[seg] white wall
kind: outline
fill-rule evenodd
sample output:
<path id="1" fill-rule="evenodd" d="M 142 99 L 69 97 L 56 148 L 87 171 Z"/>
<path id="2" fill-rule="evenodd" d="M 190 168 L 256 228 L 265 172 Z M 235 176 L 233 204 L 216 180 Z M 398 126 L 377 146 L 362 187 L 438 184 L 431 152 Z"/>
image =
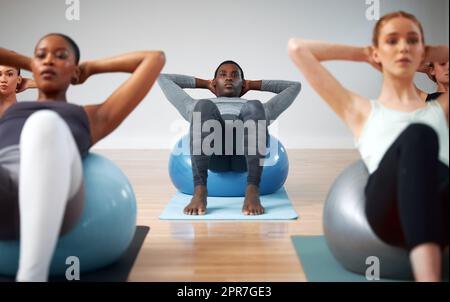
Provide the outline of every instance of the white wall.
<path id="1" fill-rule="evenodd" d="M 444 12 L 446 23 L 445 30 L 446 28 L 446 40 L 448 45 L 449 39 L 449 7 L 449 1 L 444 1 L 445 3 L 445 8 Z"/>
<path id="2" fill-rule="evenodd" d="M 30 55 L 38 38 L 49 32 L 63 32 L 73 37 L 78 43 L 82 51 L 82 59 L 93 59 L 141 49 L 161 49 L 166 52 L 167 62 L 164 72 L 188 74 L 210 79 L 218 63 L 226 59 L 239 61 L 249 79 L 281 79 L 302 81 L 303 90 L 294 104 L 279 120 L 279 135 L 288 148 L 350 148 L 354 145 L 350 133 L 323 102 L 309 87 L 287 56 L 286 46 L 288 38 L 295 36 L 361 45 L 369 45 L 374 22 L 365 19 L 366 0 L 279 0 L 275 1 L 239 0 L 220 1 L 216 0 L 140 0 L 81 0 L 81 21 L 69 21 L 65 20 L 66 1 L 56 0 L 0 0 L 0 46 L 9 48 Z M 183 122 L 175 122 L 181 118 L 168 102 L 156 84 L 141 105 L 115 133 L 98 144 L 98 148 L 169 148 L 180 133 L 172 131 L 177 125 L 188 126 Z M 427 43 L 448 43 L 448 0 L 381 0 L 381 14 L 401 9 L 414 13 L 424 24 Z M 367 65 L 341 62 L 334 62 L 326 64 L 345 86 L 365 96 L 375 98 L 380 88 L 380 75 Z M 94 76 L 86 84 L 69 89 L 69 100 L 80 105 L 104 100 L 127 77 L 124 73 Z M 419 87 L 432 91 L 434 87 L 425 77 L 418 76 Z M 251 92 L 247 97 L 267 100 L 271 94 Z M 37 94 L 27 91 L 18 98 L 22 100 L 33 100 Z M 211 95 L 205 91 L 191 91 L 194 97 L 205 97 Z"/>

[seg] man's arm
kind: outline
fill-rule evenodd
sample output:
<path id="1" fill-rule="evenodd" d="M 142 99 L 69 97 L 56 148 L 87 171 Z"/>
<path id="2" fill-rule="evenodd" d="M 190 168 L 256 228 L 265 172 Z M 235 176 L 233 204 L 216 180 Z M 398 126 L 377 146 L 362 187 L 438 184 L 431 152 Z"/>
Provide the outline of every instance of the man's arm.
<path id="1" fill-rule="evenodd" d="M 267 102 L 263 104 L 266 112 L 267 119 L 270 123 L 278 118 L 293 102 L 296 98 L 300 92 L 301 88 L 301 84 L 298 82 L 285 81 L 263 80 L 261 84 L 261 91 L 265 91 L 270 92 L 278 94 Z"/>
<path id="2" fill-rule="evenodd" d="M 185 120 L 190 121 L 193 107 L 197 101 L 182 89 L 196 88 L 196 79 L 193 77 L 181 75 L 171 74 L 161 74 L 158 79 L 158 82 L 163 92 L 171 104 L 175 107 Z"/>

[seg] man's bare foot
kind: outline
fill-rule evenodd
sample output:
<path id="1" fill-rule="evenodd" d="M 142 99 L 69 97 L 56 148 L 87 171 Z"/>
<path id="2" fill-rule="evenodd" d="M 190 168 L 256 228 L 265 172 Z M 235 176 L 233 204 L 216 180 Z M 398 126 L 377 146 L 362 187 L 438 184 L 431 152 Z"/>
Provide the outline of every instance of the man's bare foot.
<path id="1" fill-rule="evenodd" d="M 207 194 L 207 187 L 205 186 L 196 186 L 194 190 L 194 195 L 190 203 L 186 206 L 184 210 L 184 214 L 189 215 L 205 215 L 206 213 L 207 199 L 208 192 Z"/>
<path id="2" fill-rule="evenodd" d="M 265 209 L 262 206 L 260 200 L 260 196 L 259 189 L 257 186 L 253 185 L 248 185 L 247 187 L 246 194 L 242 211 L 244 215 L 260 215 L 264 214 Z"/>

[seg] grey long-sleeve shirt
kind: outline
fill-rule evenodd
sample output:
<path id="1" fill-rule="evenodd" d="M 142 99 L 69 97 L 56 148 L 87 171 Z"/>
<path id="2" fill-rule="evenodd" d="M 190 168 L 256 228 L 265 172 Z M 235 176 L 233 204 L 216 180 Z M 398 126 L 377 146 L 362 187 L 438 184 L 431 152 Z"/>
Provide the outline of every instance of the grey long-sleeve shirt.
<path id="1" fill-rule="evenodd" d="M 195 77 L 171 74 L 161 74 L 158 79 L 159 84 L 166 97 L 179 112 L 186 121 L 190 122 L 192 117 L 192 113 L 196 103 L 198 100 L 193 98 L 186 92 L 182 89 L 192 88 L 196 88 Z M 269 123 L 277 119 L 293 102 L 298 95 L 301 89 L 301 84 L 297 82 L 285 81 L 262 80 L 261 90 L 278 94 L 267 102 L 263 103 L 267 119 Z M 239 115 L 242 107 L 248 100 L 236 97 L 219 97 L 209 99 L 216 104 L 221 114 L 230 114 Z"/>

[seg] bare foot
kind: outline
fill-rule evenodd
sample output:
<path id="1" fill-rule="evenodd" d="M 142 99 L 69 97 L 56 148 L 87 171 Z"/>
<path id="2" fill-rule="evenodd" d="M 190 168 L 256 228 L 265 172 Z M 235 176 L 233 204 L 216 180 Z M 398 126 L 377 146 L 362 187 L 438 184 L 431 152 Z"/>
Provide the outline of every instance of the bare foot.
<path id="1" fill-rule="evenodd" d="M 196 186 L 194 190 L 194 195 L 190 203 L 186 206 L 184 210 L 184 214 L 189 215 L 205 215 L 206 213 L 207 199 L 207 190 L 206 186 Z"/>
<path id="2" fill-rule="evenodd" d="M 248 185 L 247 187 L 246 194 L 242 211 L 244 215 L 260 215 L 264 214 L 265 209 L 262 206 L 260 200 L 259 188 L 257 186 L 253 185 Z"/>

